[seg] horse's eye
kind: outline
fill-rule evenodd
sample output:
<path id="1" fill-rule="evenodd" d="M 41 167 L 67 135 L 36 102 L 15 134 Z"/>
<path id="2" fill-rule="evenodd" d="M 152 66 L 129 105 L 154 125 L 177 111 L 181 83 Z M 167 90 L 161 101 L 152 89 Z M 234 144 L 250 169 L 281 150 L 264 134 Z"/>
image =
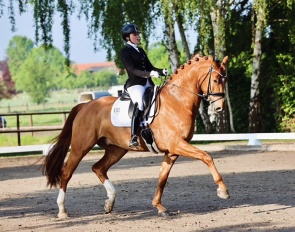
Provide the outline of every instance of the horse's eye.
<path id="1" fill-rule="evenodd" d="M 218 83 L 218 80 L 216 79 L 212 80 L 215 82 L 213 83 Z"/>

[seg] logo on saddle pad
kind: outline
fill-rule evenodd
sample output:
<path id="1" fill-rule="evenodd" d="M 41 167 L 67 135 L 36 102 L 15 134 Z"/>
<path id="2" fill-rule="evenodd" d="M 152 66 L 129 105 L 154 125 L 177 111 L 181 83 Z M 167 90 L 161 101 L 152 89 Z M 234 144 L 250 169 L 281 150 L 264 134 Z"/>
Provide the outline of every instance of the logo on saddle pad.
<path id="1" fill-rule="evenodd" d="M 114 103 L 112 107 L 111 114 L 111 121 L 114 126 L 121 127 L 131 127 L 131 119 L 134 105 L 131 101 L 130 99 L 131 98 L 127 99 L 118 98 Z M 145 108 L 144 113 L 144 115 L 146 115 L 141 123 L 141 127 L 149 124 L 153 121 L 155 112 L 155 94 L 158 87 L 156 86 L 152 88 L 145 92 L 144 101 Z"/>

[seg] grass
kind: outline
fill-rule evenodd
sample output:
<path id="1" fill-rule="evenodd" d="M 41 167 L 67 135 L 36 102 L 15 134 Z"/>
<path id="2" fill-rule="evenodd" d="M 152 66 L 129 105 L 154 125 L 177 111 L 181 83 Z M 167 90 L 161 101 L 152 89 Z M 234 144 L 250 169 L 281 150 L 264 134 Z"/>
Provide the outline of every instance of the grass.
<path id="1" fill-rule="evenodd" d="M 42 132 L 26 133 L 21 134 L 21 145 L 31 145 L 46 144 L 56 136 L 57 136 L 59 132 L 58 131 L 56 132 L 47 132 L 49 133 Z M 0 134 L 0 147 L 17 146 L 18 146 L 17 135 L 15 134 Z"/>
<path id="2" fill-rule="evenodd" d="M 67 91 L 66 89 L 61 91 L 56 91 L 51 93 L 51 97 L 46 104 L 39 105 L 32 102 L 27 94 L 23 93 L 19 94 L 15 96 L 11 99 L 2 99 L 0 102 L 0 114 L 11 113 L 23 113 L 40 112 L 63 111 L 70 111 L 77 103 L 78 96 L 81 91 L 75 90 Z M 24 115 L 19 117 L 20 127 L 35 126 L 59 126 L 63 124 L 64 120 L 64 115 L 60 114 L 51 114 L 47 115 Z M 25 133 L 21 133 L 21 145 L 29 145 L 42 144 L 46 143 L 54 137 L 60 132 L 56 131 L 54 132 L 43 132 Z M 16 146 L 18 145 L 16 133 L 10 134 L 1 134 L 0 130 L 0 146 Z M 15 128 L 17 124 L 17 120 L 16 116 L 5 116 L 7 123 L 7 128 Z"/>
<path id="3" fill-rule="evenodd" d="M 78 98 L 80 90 L 61 90 L 57 91 L 51 92 L 51 96 L 45 104 L 37 104 L 32 102 L 30 98 L 26 93 L 22 93 L 18 94 L 11 99 L 2 99 L 0 102 L 0 114 L 7 113 L 33 112 L 56 111 L 65 111 L 69 110 L 74 107 L 77 103 Z"/>

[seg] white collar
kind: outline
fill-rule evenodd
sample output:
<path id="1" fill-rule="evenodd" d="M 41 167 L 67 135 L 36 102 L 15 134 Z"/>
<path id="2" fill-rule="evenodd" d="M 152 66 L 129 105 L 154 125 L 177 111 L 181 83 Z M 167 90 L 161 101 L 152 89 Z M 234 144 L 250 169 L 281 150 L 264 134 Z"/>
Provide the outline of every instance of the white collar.
<path id="1" fill-rule="evenodd" d="M 127 44 L 128 44 L 138 51 L 139 53 L 139 50 L 137 46 L 138 45 L 133 44 L 132 42 L 128 41 Z"/>

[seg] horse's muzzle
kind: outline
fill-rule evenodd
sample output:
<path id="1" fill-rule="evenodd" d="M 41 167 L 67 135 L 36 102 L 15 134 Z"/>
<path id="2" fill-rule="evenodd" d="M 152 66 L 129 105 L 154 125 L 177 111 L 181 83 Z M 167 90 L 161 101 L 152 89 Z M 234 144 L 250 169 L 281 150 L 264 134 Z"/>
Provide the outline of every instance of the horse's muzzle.
<path id="1" fill-rule="evenodd" d="M 223 111 L 223 108 L 221 107 L 216 107 L 215 110 L 218 114 L 219 113 Z"/>

